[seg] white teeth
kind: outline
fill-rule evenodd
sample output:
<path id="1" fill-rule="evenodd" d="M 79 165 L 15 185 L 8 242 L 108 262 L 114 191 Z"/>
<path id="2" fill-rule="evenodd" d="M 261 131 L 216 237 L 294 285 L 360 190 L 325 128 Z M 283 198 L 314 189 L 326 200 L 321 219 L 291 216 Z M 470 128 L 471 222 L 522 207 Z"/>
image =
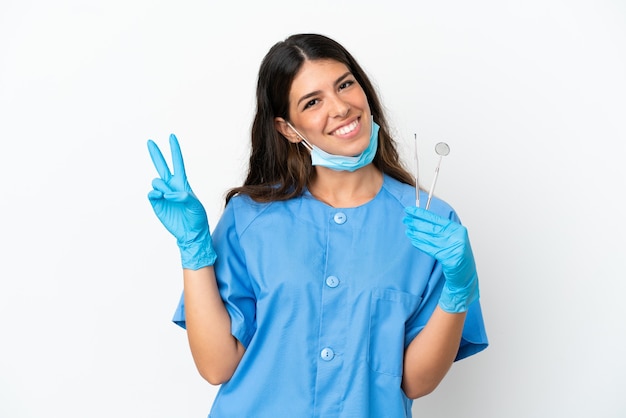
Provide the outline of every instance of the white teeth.
<path id="1" fill-rule="evenodd" d="M 340 128 L 335 131 L 335 133 L 339 135 L 343 135 L 347 134 L 355 129 L 358 125 L 358 120 L 355 120 L 354 122 L 346 126 Z"/>

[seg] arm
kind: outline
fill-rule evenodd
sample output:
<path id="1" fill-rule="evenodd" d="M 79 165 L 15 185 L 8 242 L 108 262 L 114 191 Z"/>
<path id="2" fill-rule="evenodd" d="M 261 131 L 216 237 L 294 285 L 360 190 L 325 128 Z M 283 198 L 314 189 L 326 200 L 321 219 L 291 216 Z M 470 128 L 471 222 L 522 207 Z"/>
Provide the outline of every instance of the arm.
<path id="1" fill-rule="evenodd" d="M 236 338 L 231 335 L 230 318 L 218 291 L 213 266 L 208 266 L 197 270 L 183 269 L 184 285 L 184 297 L 187 335 L 193 358 L 200 375 L 210 383 L 216 385 L 226 382 L 231 378 L 244 353 L 244 347 Z"/>
<path id="2" fill-rule="evenodd" d="M 458 350 L 465 319 L 466 313 L 449 313 L 437 307 L 423 330 L 414 338 L 405 351 L 403 370 L 402 387 L 407 397 L 414 399 L 431 393 L 443 379 L 452 365 Z"/>
<path id="3" fill-rule="evenodd" d="M 460 224 L 417 207 L 408 207 L 404 221 L 407 226 L 407 235 L 415 247 L 436 259 L 441 265 L 445 280 L 438 304 L 423 330 L 412 340 L 405 352 L 402 387 L 409 398 L 416 398 L 425 395 L 433 391 L 445 376 L 456 357 L 460 344 L 466 316 L 470 305 L 479 298 L 478 279 L 473 255 L 466 228 Z"/>
<path id="4" fill-rule="evenodd" d="M 170 144 L 174 173 L 171 172 L 158 146 L 152 141 L 148 142 L 149 153 L 160 177 L 152 181 L 153 189 L 149 192 L 148 197 L 156 215 L 169 232 L 175 237 L 180 251 L 183 270 L 186 325 L 190 347 L 196 366 L 202 377 L 213 384 L 220 384 L 230 379 L 244 352 L 243 346 L 231 335 L 229 315 L 219 293 L 213 268 L 216 258 L 205 210 L 193 192 L 187 180 L 181 151 L 176 136 L 170 135 Z"/>

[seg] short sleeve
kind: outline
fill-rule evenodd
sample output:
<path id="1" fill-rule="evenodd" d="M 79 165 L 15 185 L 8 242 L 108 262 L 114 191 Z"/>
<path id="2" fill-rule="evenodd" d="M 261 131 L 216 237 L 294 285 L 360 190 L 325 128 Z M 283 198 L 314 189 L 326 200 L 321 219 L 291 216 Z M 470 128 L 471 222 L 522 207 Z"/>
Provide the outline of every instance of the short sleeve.
<path id="1" fill-rule="evenodd" d="M 465 322 L 460 345 L 455 361 L 457 361 L 477 353 L 488 347 L 488 341 L 485 328 L 480 304 L 479 300 L 477 300 L 471 304 L 468 310 Z"/>
<path id="2" fill-rule="evenodd" d="M 468 357 L 485 349 L 488 346 L 488 342 L 479 299 L 470 305 L 466 317 L 460 345 L 455 361 Z M 436 263 L 435 268 L 431 277 L 430 287 L 427 291 L 415 315 L 411 320 L 407 322 L 405 340 L 406 347 L 425 326 L 438 304 L 439 298 L 445 279 L 442 272 L 439 263 Z"/>
<path id="3" fill-rule="evenodd" d="M 172 321 L 177 325 L 178 325 L 183 328 L 186 329 L 185 313 L 184 304 L 184 294 L 185 293 L 181 294 L 179 302 L 174 314 Z"/>
<path id="4" fill-rule="evenodd" d="M 234 198 L 227 206 L 212 235 L 213 243 L 217 256 L 214 266 L 217 282 L 221 297 L 229 314 L 231 321 L 231 334 L 247 347 L 256 330 L 255 316 L 256 308 L 256 298 L 250 280 L 246 266 L 245 255 L 242 249 L 236 219 Z M 181 297 L 173 318 L 173 322 L 182 327 L 186 326 L 185 319 L 184 298 Z"/>

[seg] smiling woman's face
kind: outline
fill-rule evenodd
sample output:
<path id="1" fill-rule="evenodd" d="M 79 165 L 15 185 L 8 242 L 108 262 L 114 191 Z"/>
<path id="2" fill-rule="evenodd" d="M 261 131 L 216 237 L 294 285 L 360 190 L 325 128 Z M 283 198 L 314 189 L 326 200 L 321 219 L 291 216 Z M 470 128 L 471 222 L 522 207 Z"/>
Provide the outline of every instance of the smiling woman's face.
<path id="1" fill-rule="evenodd" d="M 369 145 L 371 129 L 371 114 L 367 98 L 363 90 L 345 64 L 332 60 L 307 60 L 293 80 L 289 96 L 289 113 L 291 125 L 312 144 L 331 154 L 349 156 L 360 155 Z M 281 131 L 288 138 L 294 142 L 301 140 L 289 127 Z"/>

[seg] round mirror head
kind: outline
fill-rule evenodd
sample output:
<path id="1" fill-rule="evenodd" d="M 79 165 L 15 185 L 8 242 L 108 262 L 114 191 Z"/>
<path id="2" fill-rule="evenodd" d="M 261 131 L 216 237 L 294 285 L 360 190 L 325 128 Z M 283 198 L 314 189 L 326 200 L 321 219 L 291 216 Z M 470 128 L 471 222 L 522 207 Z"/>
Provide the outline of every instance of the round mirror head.
<path id="1" fill-rule="evenodd" d="M 443 142 L 440 142 L 436 144 L 435 149 L 436 153 L 441 156 L 446 156 L 450 153 L 450 148 L 447 143 Z"/>

